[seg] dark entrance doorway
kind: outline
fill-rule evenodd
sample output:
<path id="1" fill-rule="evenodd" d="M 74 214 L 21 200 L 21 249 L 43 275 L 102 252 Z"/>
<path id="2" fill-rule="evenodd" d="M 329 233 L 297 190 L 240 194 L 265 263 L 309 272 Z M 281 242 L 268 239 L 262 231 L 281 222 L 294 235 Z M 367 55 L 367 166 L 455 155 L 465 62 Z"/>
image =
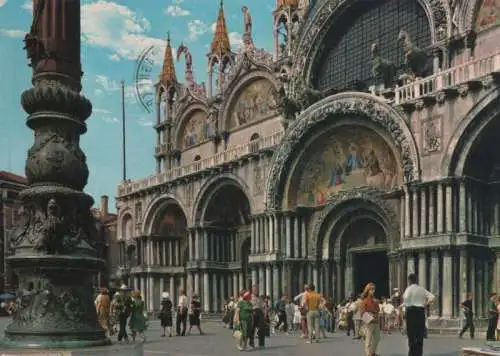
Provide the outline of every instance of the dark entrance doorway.
<path id="1" fill-rule="evenodd" d="M 354 274 L 354 281 L 355 293 L 360 293 L 368 282 L 373 282 L 376 286 L 376 293 L 377 297 L 390 296 L 389 285 L 389 264 L 387 254 L 385 250 L 382 251 L 356 252 L 354 256 L 355 267 Z"/>

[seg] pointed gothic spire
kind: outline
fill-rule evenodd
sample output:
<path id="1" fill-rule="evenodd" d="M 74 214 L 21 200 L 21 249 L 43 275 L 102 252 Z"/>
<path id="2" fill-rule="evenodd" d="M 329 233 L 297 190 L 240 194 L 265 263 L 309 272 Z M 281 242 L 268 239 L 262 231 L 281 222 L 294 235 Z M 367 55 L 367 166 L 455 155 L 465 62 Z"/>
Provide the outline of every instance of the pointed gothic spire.
<path id="1" fill-rule="evenodd" d="M 171 44 L 170 41 L 170 34 L 168 31 L 167 38 L 167 44 L 165 50 L 163 65 L 162 71 L 160 75 L 160 82 L 165 86 L 169 86 L 173 84 L 177 81 L 175 70 Z"/>
<path id="2" fill-rule="evenodd" d="M 226 23 L 223 4 L 223 0 L 220 0 L 220 6 L 214 37 L 211 46 L 211 54 L 215 54 L 221 57 L 231 52 L 231 48 Z"/>

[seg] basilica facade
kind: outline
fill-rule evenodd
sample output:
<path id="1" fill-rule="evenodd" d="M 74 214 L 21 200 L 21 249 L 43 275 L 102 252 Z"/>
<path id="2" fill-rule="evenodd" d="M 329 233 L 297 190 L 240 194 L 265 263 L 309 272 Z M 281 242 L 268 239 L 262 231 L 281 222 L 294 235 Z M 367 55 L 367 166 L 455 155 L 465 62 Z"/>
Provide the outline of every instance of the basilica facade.
<path id="1" fill-rule="evenodd" d="M 394 287 L 405 288 L 407 273 L 416 272 L 421 284 L 439 297 L 431 312 L 433 322 L 449 324 L 460 316 L 459 303 L 467 291 L 474 293 L 476 316 L 485 317 L 488 294 L 500 287 L 500 94 L 498 84 L 500 7 L 489 0 L 386 0 L 368 2 L 360 0 L 277 0 L 273 14 L 275 47 L 270 51 L 259 48 L 252 38 L 251 8 L 242 8 L 243 47 L 236 52 L 231 48 L 222 6 L 208 57 L 209 76 L 206 84 L 195 83 L 190 50 L 183 44 L 177 49 L 178 59 L 185 66 L 185 80 L 177 80 L 169 38 L 163 68 L 157 87 L 156 172 L 143 180 L 122 182 L 118 188 L 118 236 L 122 243 L 121 262 L 130 266 L 132 286 L 143 291 L 149 311 L 158 309 L 161 291 L 169 291 L 175 297 L 184 288 L 188 295 L 200 294 L 205 313 L 221 311 L 223 300 L 254 284 L 271 298 L 298 293 L 304 282 L 314 283 L 320 291 L 340 301 L 352 292 L 359 292 L 366 281 L 376 282 L 379 295 L 389 295 Z"/>

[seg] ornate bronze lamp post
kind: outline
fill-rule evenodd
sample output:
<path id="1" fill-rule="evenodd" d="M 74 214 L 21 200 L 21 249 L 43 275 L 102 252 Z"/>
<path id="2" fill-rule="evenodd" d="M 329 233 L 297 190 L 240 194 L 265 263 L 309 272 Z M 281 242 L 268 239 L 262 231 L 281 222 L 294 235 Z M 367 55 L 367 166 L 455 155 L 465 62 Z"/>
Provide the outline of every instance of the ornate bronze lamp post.
<path id="1" fill-rule="evenodd" d="M 102 345 L 109 343 L 98 323 L 93 301 L 92 276 L 103 268 L 104 262 L 99 256 L 99 243 L 90 209 L 93 199 L 83 192 L 89 173 L 85 156 L 79 145 L 80 135 L 86 132 L 85 120 L 90 116 L 92 109 L 90 101 L 80 94 L 82 73 L 80 59 L 80 0 L 33 0 L 33 24 L 25 39 L 27 53 L 33 73 L 32 82 L 33 86 L 22 94 L 21 103 L 28 115 L 27 124 L 34 132 L 34 144 L 29 150 L 25 168 L 29 187 L 22 192 L 23 206 L 19 228 L 10 242 L 13 253 L 7 260 L 19 277 L 20 303 L 12 322 L 6 329 L 2 348 L 71 348 Z"/>

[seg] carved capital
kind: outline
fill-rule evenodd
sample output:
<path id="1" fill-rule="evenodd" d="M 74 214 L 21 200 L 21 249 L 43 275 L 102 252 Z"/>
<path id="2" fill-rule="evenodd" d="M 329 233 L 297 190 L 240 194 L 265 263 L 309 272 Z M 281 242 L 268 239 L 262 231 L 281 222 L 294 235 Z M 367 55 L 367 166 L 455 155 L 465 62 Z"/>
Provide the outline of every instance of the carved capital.
<path id="1" fill-rule="evenodd" d="M 92 106 L 89 100 L 69 86 L 64 84 L 57 80 L 41 80 L 36 82 L 34 87 L 27 90 L 21 95 L 21 103 L 24 109 L 29 115 L 38 114 L 45 112 L 54 112 L 69 115 L 67 124 L 77 124 L 80 128 L 81 132 L 85 132 L 86 128 L 73 119 L 77 119 L 82 122 L 88 118 L 92 111 Z"/>

